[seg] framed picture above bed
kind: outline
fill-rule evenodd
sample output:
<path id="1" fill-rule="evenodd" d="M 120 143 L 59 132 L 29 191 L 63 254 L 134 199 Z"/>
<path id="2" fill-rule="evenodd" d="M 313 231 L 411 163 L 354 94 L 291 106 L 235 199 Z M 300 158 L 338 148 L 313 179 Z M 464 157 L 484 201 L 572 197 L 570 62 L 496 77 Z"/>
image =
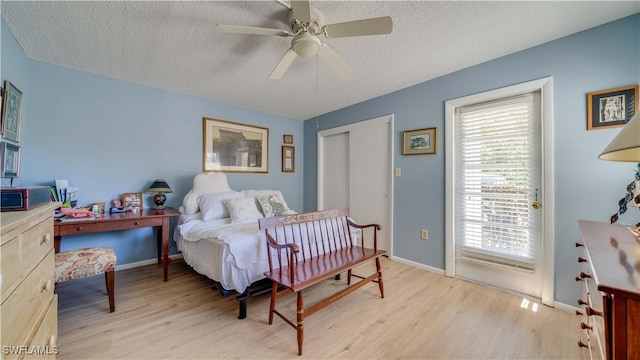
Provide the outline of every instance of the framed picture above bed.
<path id="1" fill-rule="evenodd" d="M 203 171 L 262 173 L 268 173 L 268 147 L 269 129 L 261 127 L 204 117 L 203 122 Z"/>

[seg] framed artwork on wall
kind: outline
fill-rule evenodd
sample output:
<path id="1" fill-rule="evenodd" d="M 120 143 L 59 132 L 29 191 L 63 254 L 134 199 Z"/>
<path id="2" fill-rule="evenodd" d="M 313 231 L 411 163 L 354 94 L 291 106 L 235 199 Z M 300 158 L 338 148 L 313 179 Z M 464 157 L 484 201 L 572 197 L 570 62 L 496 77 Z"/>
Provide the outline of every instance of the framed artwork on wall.
<path id="1" fill-rule="evenodd" d="M 203 171 L 237 172 L 256 173 L 268 173 L 268 147 L 269 129 L 261 127 L 210 118 L 203 118 Z"/>
<path id="2" fill-rule="evenodd" d="M 1 178 L 12 178 L 19 177 L 20 159 L 20 147 L 16 145 L 5 142 L 1 142 L 0 145 L 0 158 Z"/>
<path id="3" fill-rule="evenodd" d="M 433 127 L 429 128 L 405 131 L 403 133 L 403 155 L 437 154 L 437 128 Z"/>
<path id="4" fill-rule="evenodd" d="M 293 144 L 293 135 L 288 134 L 284 134 L 283 137 L 283 143 L 286 144 Z"/>
<path id="5" fill-rule="evenodd" d="M 587 96 L 587 130 L 593 130 L 619 127 L 623 127 L 633 116 L 639 109 L 638 96 L 638 85 L 632 85 L 588 93 Z"/>
<path id="6" fill-rule="evenodd" d="M 20 137 L 20 123 L 21 105 L 22 93 L 12 84 L 7 80 L 5 83 L 5 91 L 2 104 L 2 135 L 4 139 L 19 143 Z"/>
<path id="7" fill-rule="evenodd" d="M 295 148 L 292 146 L 282 146 L 282 172 L 294 172 L 295 170 Z"/>

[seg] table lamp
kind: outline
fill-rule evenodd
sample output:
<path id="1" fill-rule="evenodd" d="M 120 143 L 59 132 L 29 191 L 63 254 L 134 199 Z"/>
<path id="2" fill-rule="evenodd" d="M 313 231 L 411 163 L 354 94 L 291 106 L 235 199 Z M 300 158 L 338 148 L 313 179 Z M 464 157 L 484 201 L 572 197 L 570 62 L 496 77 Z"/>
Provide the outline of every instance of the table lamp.
<path id="1" fill-rule="evenodd" d="M 147 193 L 154 193 L 153 201 L 154 201 L 156 210 L 160 210 L 164 209 L 164 205 L 166 198 L 165 193 L 171 193 L 173 192 L 167 183 L 164 179 L 155 179 L 149 188 L 148 187 Z"/>
<path id="2" fill-rule="evenodd" d="M 625 196 L 618 202 L 619 208 L 618 212 L 611 217 L 611 223 L 615 223 L 618 219 L 618 215 L 627 211 L 627 204 L 631 201 L 633 206 L 640 207 L 640 112 L 636 112 L 632 118 L 597 158 L 604 160 L 627 162 L 637 162 L 638 166 L 634 180 L 627 187 Z M 640 222 L 635 226 L 640 228 Z"/>

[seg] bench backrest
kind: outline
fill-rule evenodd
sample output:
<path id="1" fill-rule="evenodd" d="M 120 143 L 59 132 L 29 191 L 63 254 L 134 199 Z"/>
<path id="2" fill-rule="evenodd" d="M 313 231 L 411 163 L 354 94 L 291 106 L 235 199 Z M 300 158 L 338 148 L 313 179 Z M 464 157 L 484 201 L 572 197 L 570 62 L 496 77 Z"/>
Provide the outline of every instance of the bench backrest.
<path id="1" fill-rule="evenodd" d="M 304 213 L 259 219 L 259 228 L 266 231 L 267 241 L 274 245 L 295 244 L 295 246 L 280 247 L 274 254 L 275 246 L 267 246 L 270 270 L 289 266 L 291 261 L 296 262 L 302 262 L 308 259 L 354 246 L 348 222 L 349 209 L 337 209 L 323 211 Z"/>

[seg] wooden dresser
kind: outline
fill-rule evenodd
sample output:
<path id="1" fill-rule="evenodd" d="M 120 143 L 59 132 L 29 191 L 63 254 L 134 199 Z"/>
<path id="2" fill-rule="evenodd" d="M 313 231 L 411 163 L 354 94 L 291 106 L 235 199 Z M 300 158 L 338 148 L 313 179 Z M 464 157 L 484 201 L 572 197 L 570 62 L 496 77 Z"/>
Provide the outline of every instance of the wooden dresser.
<path id="1" fill-rule="evenodd" d="M 0 350 L 2 359 L 43 358 L 55 358 L 58 351 L 56 344 L 57 338 L 57 297 L 54 293 L 54 237 L 53 210 L 58 207 L 59 203 L 50 203 L 27 211 L 5 212 L 0 213 L 0 232 L 1 236 L 0 261 L 1 286 L 0 291 Z"/>
<path id="2" fill-rule="evenodd" d="M 578 258 L 578 262 L 582 264 L 582 269 L 575 280 L 584 282 L 583 296 L 577 301 L 581 309 L 577 313 L 580 317 L 580 326 L 583 331 L 577 345 L 586 348 L 586 358 L 621 359 L 640 359 L 640 232 L 633 232 L 634 228 L 630 226 L 611 224 L 600 222 L 579 220 L 579 224 L 582 234 L 583 242 L 575 245 L 585 250 Z"/>

